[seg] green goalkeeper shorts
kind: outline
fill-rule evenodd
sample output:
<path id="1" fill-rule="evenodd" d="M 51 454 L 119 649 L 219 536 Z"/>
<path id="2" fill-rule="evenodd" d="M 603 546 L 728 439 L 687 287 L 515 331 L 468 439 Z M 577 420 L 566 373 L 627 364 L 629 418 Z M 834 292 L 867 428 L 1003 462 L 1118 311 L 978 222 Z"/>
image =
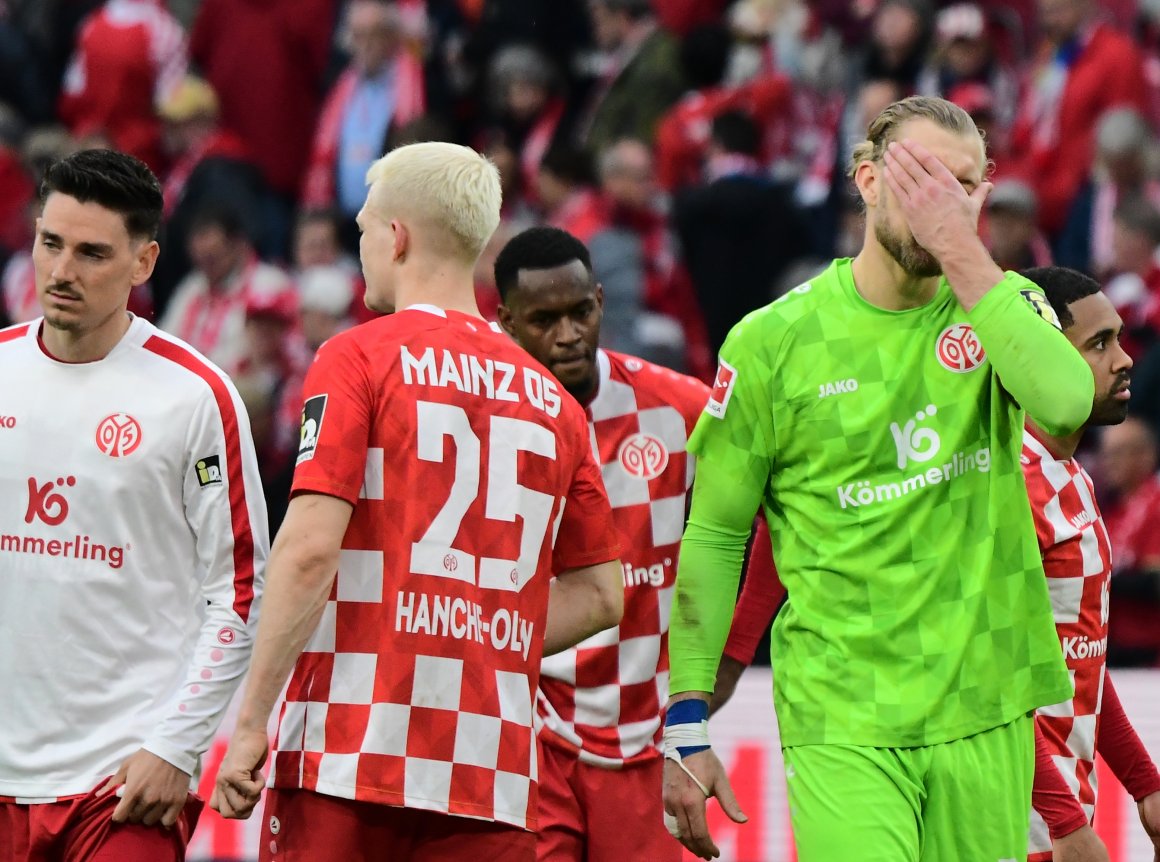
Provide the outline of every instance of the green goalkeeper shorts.
<path id="1" fill-rule="evenodd" d="M 1031 715 L 964 739 L 918 748 L 878 748 L 843 745 L 805 745 L 783 749 L 793 833 L 800 862 L 1009 862 L 1026 860 L 1034 760 L 1034 724 Z"/>

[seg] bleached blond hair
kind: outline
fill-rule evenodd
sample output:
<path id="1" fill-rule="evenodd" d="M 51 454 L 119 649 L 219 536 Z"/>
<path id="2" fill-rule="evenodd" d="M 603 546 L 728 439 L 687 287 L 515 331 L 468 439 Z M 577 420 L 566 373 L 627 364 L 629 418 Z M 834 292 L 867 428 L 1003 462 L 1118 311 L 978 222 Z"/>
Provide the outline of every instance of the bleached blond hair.
<path id="1" fill-rule="evenodd" d="M 413 218 L 435 248 L 474 263 L 499 225 L 502 196 L 499 171 L 490 160 L 470 148 L 446 142 L 422 142 L 398 147 L 372 164 L 365 178 L 370 187 L 367 207 L 387 218 Z M 440 242 L 440 233 L 447 241 Z"/>

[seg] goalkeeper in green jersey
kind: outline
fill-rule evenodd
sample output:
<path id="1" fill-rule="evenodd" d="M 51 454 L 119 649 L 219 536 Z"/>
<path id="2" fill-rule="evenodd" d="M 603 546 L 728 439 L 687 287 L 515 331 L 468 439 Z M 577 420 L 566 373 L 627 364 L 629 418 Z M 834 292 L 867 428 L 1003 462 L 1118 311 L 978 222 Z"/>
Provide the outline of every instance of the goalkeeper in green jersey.
<path id="1" fill-rule="evenodd" d="M 707 735 L 707 704 L 731 619 L 740 566 L 755 511 L 763 506 L 788 600 L 772 626 L 774 692 L 796 846 L 801 862 L 992 861 L 1025 859 L 1034 756 L 1033 709 L 1070 698 L 1071 686 L 1059 649 L 1020 463 L 1024 411 L 1051 434 L 1066 435 L 1086 421 L 1095 392 L 1092 372 L 1061 332 L 1049 304 L 1033 283 L 996 267 L 977 236 L 977 216 L 990 189 L 984 141 L 967 113 L 940 98 L 912 97 L 886 107 L 853 154 L 851 174 L 867 211 L 864 249 L 737 323 L 722 349 L 714 392 L 689 444 L 699 460 L 689 521 L 682 544 L 669 641 L 672 695 L 666 719 L 664 799 L 668 829 L 702 859 L 719 855 L 705 825 L 705 799 L 712 794 L 735 820 L 744 820 Z"/>

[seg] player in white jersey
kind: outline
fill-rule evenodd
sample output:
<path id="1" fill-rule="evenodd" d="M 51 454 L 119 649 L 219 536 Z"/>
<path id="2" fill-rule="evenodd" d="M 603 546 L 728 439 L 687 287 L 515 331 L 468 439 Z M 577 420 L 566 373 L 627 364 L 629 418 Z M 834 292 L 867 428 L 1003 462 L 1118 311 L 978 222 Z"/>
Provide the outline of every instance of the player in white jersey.
<path id="1" fill-rule="evenodd" d="M 132 289 L 148 280 L 157 257 L 162 198 L 158 181 L 142 162 L 117 152 L 87 149 L 56 163 L 46 173 L 33 255 L 43 318 L 0 331 L 0 654 L 0 857 L 7 862 L 116 860 L 134 862 L 181 860 L 202 804 L 192 793 L 201 759 L 249 661 L 252 621 L 268 545 L 264 506 L 247 416 L 229 379 L 192 349 L 125 310 Z"/>

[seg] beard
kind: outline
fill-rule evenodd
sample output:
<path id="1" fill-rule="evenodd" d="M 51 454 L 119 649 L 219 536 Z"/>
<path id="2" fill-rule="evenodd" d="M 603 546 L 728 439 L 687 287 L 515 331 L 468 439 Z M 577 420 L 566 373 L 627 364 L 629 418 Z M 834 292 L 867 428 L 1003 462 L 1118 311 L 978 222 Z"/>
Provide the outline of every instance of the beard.
<path id="1" fill-rule="evenodd" d="M 876 218 L 874 227 L 876 239 L 901 268 L 910 276 L 917 278 L 931 278 L 942 274 L 941 264 L 924 248 L 918 244 L 912 236 L 903 237 L 893 232 L 888 224 Z"/>

